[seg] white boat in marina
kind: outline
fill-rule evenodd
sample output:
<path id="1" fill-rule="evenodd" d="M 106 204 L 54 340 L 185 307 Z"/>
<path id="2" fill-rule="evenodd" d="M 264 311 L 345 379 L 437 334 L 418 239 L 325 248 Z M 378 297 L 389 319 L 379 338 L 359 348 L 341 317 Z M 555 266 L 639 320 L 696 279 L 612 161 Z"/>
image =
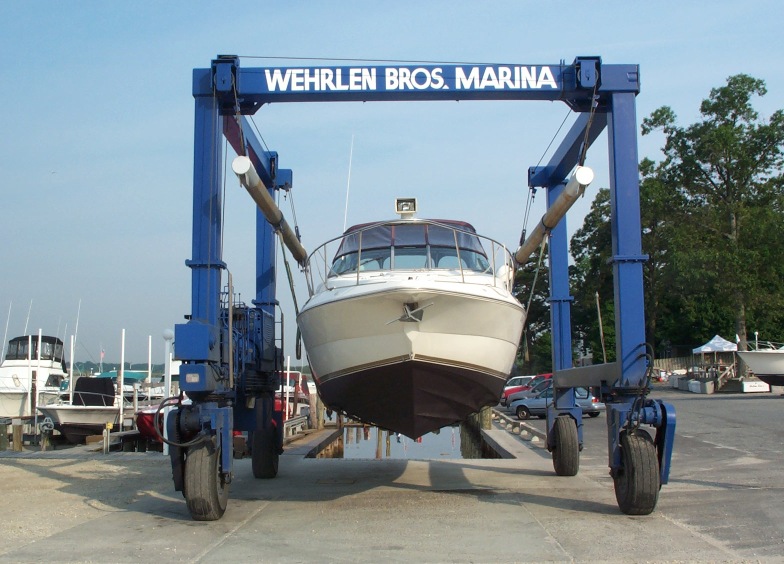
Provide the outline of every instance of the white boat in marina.
<path id="1" fill-rule="evenodd" d="M 119 423 L 120 412 L 119 403 L 120 399 L 116 396 L 116 386 L 110 378 L 101 378 L 84 376 L 78 378 L 75 383 L 73 401 L 69 403 L 52 404 L 44 406 L 38 406 L 38 410 L 44 418 L 49 418 L 55 427 L 69 442 L 77 444 L 85 442 L 87 436 L 100 434 L 109 422 L 116 428 Z M 129 406 L 128 411 L 132 416 L 132 410 Z"/>
<path id="2" fill-rule="evenodd" d="M 472 225 L 461 221 L 416 219 L 411 216 L 416 207 L 415 200 L 398 200 L 395 205 L 402 218 L 350 227 L 342 236 L 331 240 L 310 255 L 306 267 L 310 296 L 297 319 L 319 393 L 326 405 L 353 418 L 415 438 L 460 420 L 488 405 L 495 405 L 513 366 L 525 317 L 523 307 L 512 295 L 514 264 L 510 252 L 500 243 L 477 235 Z"/>
<path id="3" fill-rule="evenodd" d="M 37 407 L 57 401 L 61 391 L 61 384 L 67 377 L 63 344 L 59 338 L 50 336 L 26 335 L 13 338 L 9 341 L 5 357 L 0 365 L 0 417 L 20 418 L 34 416 Z"/>
<path id="4" fill-rule="evenodd" d="M 738 351 L 737 353 L 757 378 L 770 385 L 784 386 L 784 347 L 777 349 L 763 349 L 751 351 Z"/>

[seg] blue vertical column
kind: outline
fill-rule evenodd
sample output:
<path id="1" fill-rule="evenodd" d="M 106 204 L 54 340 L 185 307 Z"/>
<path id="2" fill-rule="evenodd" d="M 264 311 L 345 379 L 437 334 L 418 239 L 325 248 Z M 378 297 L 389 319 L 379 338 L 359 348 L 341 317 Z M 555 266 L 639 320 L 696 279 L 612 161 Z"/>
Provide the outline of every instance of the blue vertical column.
<path id="1" fill-rule="evenodd" d="M 568 246 L 566 222 L 565 216 L 551 231 L 549 243 L 550 295 L 552 338 L 552 350 L 553 370 L 557 371 L 572 367 L 572 346 L 570 312 L 571 304 L 573 297 L 569 295 Z M 563 190 L 564 184 L 559 184 L 547 189 L 547 203 L 549 208 L 554 203 Z"/>
<path id="2" fill-rule="evenodd" d="M 610 186 L 612 221 L 612 234 L 616 343 L 617 360 L 621 366 L 620 387 L 625 388 L 635 388 L 643 384 L 646 369 L 645 352 L 645 329 L 643 279 L 643 263 L 648 257 L 642 255 L 636 113 L 634 93 L 612 93 L 611 98 L 611 110 L 608 116 L 608 132 L 610 171 Z"/>
<path id="3" fill-rule="evenodd" d="M 192 268 L 192 303 L 191 310 L 193 319 L 214 326 L 218 323 L 219 300 L 221 279 L 221 269 L 225 267 L 222 261 L 222 244 L 221 240 L 222 222 L 221 174 L 222 168 L 222 118 L 218 114 L 213 97 L 199 97 L 195 98 L 194 162 L 193 183 L 193 216 L 192 259 L 186 263 Z"/>
<path id="4" fill-rule="evenodd" d="M 257 210 L 256 219 L 256 302 L 268 312 L 274 314 L 274 306 L 276 302 L 275 250 L 276 238 L 274 230 L 261 211 Z M 274 189 L 269 189 L 270 195 L 275 198 Z"/>
<path id="5" fill-rule="evenodd" d="M 263 338 L 262 367 L 263 371 L 273 371 L 276 367 L 274 363 L 275 357 L 275 335 L 276 327 L 275 323 L 276 295 L 276 272 L 275 268 L 276 246 L 277 241 L 274 229 L 266 219 L 261 211 L 257 211 L 256 222 L 256 297 L 254 304 L 262 310 L 264 322 L 263 327 L 264 334 Z M 270 195 L 275 198 L 274 189 L 268 189 Z"/>
<path id="6" fill-rule="evenodd" d="M 571 305 L 573 298 L 569 293 L 568 248 L 566 220 L 564 216 L 551 231 L 549 243 L 550 291 L 551 324 L 552 336 L 552 358 L 554 371 L 572 368 Z M 579 445 L 583 443 L 581 408 L 576 406 L 574 388 L 554 388 L 553 404 L 547 408 L 547 445 L 549 450 L 556 449 L 554 428 L 556 419 L 560 414 L 570 414 L 576 423 Z M 547 203 L 549 208 L 555 202 L 563 190 L 564 184 L 560 183 L 547 191 Z"/>

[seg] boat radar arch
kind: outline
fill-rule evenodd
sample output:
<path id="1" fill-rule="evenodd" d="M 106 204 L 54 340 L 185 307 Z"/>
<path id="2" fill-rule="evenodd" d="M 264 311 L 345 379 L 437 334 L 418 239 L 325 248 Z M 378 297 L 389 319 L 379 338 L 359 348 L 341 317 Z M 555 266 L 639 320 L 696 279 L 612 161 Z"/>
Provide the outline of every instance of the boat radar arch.
<path id="1" fill-rule="evenodd" d="M 400 215 L 401 219 L 410 219 L 417 213 L 417 202 L 416 198 L 395 198 L 395 211 Z"/>

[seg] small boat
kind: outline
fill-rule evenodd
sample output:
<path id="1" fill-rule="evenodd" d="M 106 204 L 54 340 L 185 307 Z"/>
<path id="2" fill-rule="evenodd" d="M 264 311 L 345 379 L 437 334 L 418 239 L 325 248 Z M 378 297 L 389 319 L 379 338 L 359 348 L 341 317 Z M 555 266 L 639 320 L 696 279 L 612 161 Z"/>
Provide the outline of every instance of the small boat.
<path id="1" fill-rule="evenodd" d="M 9 342 L 5 357 L 0 365 L 0 417 L 29 417 L 34 415 L 38 406 L 57 401 L 60 394 L 61 385 L 67 375 L 64 359 L 64 350 L 62 341 L 58 337 L 45 336 L 29 335 L 12 338 Z"/>
<path id="2" fill-rule="evenodd" d="M 310 296 L 297 319 L 319 394 L 328 408 L 346 413 L 349 417 L 415 438 L 465 419 L 485 406 L 496 405 L 510 373 L 517 352 L 525 315 L 523 306 L 513 296 L 514 263 L 510 252 L 500 243 L 479 235 L 469 223 L 451 220 L 414 219 L 415 199 L 396 201 L 399 219 L 352 226 L 341 236 L 326 242 L 307 258 L 306 271 Z"/>
<path id="3" fill-rule="evenodd" d="M 108 423 L 118 427 L 120 414 L 119 403 L 115 395 L 115 386 L 110 378 L 99 378 L 83 376 L 77 379 L 74 386 L 73 403 L 52 404 L 44 406 L 38 406 L 38 410 L 45 417 L 51 420 L 55 428 L 71 443 L 77 444 L 84 443 L 87 436 L 100 435 Z"/>
<path id="4" fill-rule="evenodd" d="M 760 380 L 772 386 L 784 386 L 784 348 L 774 349 L 747 351 L 738 351 L 737 353 L 753 373 Z"/>

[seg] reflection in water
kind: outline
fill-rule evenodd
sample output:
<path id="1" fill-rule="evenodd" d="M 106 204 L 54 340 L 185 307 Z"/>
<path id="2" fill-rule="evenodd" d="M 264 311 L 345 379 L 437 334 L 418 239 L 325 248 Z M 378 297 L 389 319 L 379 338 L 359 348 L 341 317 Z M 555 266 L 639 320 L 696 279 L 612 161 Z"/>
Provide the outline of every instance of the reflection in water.
<path id="1" fill-rule="evenodd" d="M 481 437 L 468 426 L 463 424 L 445 427 L 416 439 L 411 438 L 372 426 L 351 424 L 344 427 L 342 435 L 316 455 L 317 458 L 376 459 L 407 459 L 414 460 L 498 458 L 497 453 L 483 442 Z"/>

